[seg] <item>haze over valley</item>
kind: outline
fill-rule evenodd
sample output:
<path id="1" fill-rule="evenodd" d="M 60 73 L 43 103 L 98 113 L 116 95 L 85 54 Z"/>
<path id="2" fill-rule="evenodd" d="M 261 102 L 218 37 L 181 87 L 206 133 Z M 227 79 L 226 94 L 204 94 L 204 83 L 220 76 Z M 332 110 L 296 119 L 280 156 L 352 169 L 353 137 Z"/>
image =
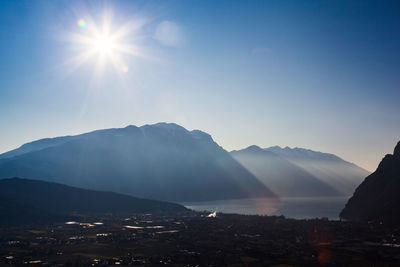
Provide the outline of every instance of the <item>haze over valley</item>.
<path id="1" fill-rule="evenodd" d="M 199 0 L 39 0 L 2 0 L 0 7 L 0 266 L 211 266 L 344 266 L 389 267 L 400 266 L 400 104 L 400 1 L 354 0 L 315 1 L 301 0 L 235 0 L 227 1 Z"/>

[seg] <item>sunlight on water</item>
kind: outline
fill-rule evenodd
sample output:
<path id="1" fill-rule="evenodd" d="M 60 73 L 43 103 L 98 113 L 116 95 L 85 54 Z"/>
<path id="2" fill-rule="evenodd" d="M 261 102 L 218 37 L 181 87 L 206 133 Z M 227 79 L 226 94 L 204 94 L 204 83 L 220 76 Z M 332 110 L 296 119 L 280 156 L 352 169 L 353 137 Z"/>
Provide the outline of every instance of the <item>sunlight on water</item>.
<path id="1" fill-rule="evenodd" d="M 198 211 L 204 211 L 230 213 L 234 213 L 250 215 L 271 215 L 281 207 L 282 202 L 275 198 L 260 198 L 258 199 L 244 199 L 224 200 L 205 202 L 201 202 L 183 203 L 187 208 L 192 209 Z"/>
<path id="2" fill-rule="evenodd" d="M 284 217 L 301 219 L 308 218 L 320 218 L 324 217 L 335 220 L 340 218 L 338 216 L 348 199 L 347 197 L 330 197 L 326 198 L 283 198 L 280 200 L 267 198 L 255 199 L 245 199 L 225 200 L 205 202 L 199 202 L 181 203 L 188 208 L 198 211 L 204 211 L 242 214 L 247 215 L 284 215 Z"/>

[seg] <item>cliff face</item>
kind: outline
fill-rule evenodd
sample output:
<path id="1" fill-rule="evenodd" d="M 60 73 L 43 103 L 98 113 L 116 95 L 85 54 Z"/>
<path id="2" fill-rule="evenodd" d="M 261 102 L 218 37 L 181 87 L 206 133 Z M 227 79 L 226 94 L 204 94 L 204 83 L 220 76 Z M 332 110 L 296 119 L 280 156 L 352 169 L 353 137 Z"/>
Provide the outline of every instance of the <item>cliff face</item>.
<path id="1" fill-rule="evenodd" d="M 340 215 L 341 218 L 352 220 L 375 220 L 390 224 L 400 222 L 400 215 L 399 211 L 400 201 L 400 141 L 395 148 L 393 155 L 387 154 L 380 163 L 376 171 L 367 177 L 361 185 L 356 190 L 353 196 L 348 202 Z"/>

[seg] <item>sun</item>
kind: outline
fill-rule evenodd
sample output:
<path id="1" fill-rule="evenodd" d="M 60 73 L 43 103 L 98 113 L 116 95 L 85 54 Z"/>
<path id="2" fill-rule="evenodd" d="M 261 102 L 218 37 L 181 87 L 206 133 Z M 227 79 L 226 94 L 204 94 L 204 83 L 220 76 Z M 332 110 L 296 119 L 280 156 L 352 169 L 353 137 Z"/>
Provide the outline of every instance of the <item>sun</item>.
<path id="1" fill-rule="evenodd" d="M 93 40 L 92 47 L 95 51 L 101 54 L 111 54 L 114 52 L 115 46 L 116 45 L 113 39 L 110 35 L 97 35 L 99 36 L 95 36 Z"/>
<path id="2" fill-rule="evenodd" d="M 135 40 L 140 38 L 139 33 L 141 28 L 146 24 L 146 20 L 140 19 L 130 21 L 117 27 L 112 22 L 112 15 L 108 12 L 104 12 L 105 15 L 97 21 L 90 16 L 85 17 L 77 20 L 78 29 L 69 35 L 68 41 L 74 44 L 74 51 L 77 51 L 75 56 L 68 61 L 73 65 L 73 69 L 77 68 L 81 65 L 94 60 L 94 69 L 97 73 L 103 69 L 106 65 L 111 65 L 121 73 L 127 73 L 129 69 L 128 62 L 133 57 L 143 57 L 141 50 L 137 44 L 135 44 Z"/>

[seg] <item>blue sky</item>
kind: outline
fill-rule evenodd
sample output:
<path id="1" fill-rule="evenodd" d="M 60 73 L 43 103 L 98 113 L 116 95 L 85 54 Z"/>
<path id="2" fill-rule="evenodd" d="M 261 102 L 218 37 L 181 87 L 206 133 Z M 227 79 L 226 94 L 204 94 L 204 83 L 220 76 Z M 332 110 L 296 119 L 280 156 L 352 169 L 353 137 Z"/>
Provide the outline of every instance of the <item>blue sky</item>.
<path id="1" fill-rule="evenodd" d="M 0 1 L 0 153 L 15 148 L 26 142 L 41 138 L 80 133 L 100 128 L 123 127 L 130 124 L 139 125 L 164 121 L 177 123 L 189 129 L 200 129 L 211 134 L 218 143 L 228 150 L 239 149 L 254 144 L 264 147 L 275 145 L 307 148 L 336 154 L 369 170 L 374 170 L 384 154 L 391 153 L 400 136 L 400 15 L 400 5 L 392 1 L 209 1 L 145 1 Z M 103 68 L 98 70 L 98 54 L 77 66 L 70 62 L 83 47 L 73 42 L 71 35 L 86 36 L 93 24 L 102 24 L 104 11 L 113 14 L 111 33 L 127 23 L 143 22 L 137 30 L 126 35 L 123 41 L 138 48 L 139 54 L 116 53 L 123 61 L 129 71 L 123 72 L 106 59 Z M 87 21 L 86 28 L 80 28 L 76 22 L 80 19 Z"/>

